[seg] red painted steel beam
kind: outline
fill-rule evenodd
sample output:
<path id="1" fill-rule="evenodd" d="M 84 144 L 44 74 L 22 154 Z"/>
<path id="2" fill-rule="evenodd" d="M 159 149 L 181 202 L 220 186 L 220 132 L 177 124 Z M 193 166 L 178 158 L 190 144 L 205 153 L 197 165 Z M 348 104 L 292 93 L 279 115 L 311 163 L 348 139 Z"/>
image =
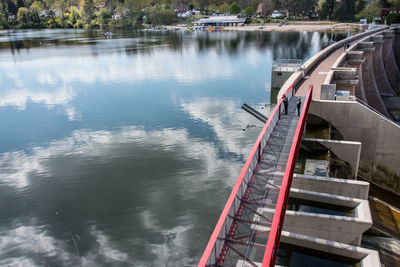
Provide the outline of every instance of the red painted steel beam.
<path id="1" fill-rule="evenodd" d="M 281 187 L 281 190 L 278 199 L 272 224 L 263 260 L 262 267 L 270 267 L 274 266 L 277 255 L 281 233 L 283 228 L 284 218 L 286 210 L 292 179 L 297 158 L 305 126 L 309 108 L 312 98 L 312 92 L 313 88 L 311 84 L 305 100 L 299 121 L 292 144 Z"/>
<path id="2" fill-rule="evenodd" d="M 257 139 L 243 168 L 227 201 L 209 241 L 203 254 L 198 265 L 200 267 L 204 267 L 206 266 L 218 238 L 218 236 L 221 231 L 230 209 L 234 202 L 236 196 L 248 170 L 250 165 L 258 150 L 261 146 L 261 141 L 264 136 L 276 113 L 280 112 L 283 99 L 282 97 L 274 109 L 265 125 Z M 293 88 L 292 84 L 286 91 L 285 95 Z M 292 96 L 293 94 L 294 88 L 292 91 Z"/>

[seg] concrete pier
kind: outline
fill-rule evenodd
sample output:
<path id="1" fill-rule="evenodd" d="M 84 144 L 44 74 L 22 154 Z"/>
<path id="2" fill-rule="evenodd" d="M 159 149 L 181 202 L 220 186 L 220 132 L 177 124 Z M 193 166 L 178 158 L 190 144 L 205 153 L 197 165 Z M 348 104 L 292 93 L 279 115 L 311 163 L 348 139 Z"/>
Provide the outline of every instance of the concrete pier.
<path id="1" fill-rule="evenodd" d="M 362 70 L 361 67 L 362 65 L 365 61 L 364 53 L 361 51 L 346 51 L 346 63 L 349 67 L 356 68 L 356 74 L 358 78 L 359 82 L 363 80 Z M 363 82 L 360 82 L 355 85 L 355 96 L 365 102 L 367 102 Z"/>
<path id="2" fill-rule="evenodd" d="M 393 44 L 393 48 L 392 48 L 394 52 L 396 63 L 397 61 L 397 66 L 400 71 L 400 24 L 394 25 L 392 24 L 391 30 L 393 30 L 394 34 L 395 34 Z"/>
<path id="3" fill-rule="evenodd" d="M 375 47 L 375 51 L 372 54 L 373 63 L 374 77 L 377 86 L 380 94 L 383 97 L 387 97 L 394 96 L 394 92 L 387 77 L 384 67 L 383 62 L 383 55 L 382 51 L 383 41 L 384 43 L 383 35 L 375 35 L 371 37 L 371 41 L 372 41 Z"/>
<path id="4" fill-rule="evenodd" d="M 392 49 L 394 41 L 394 34 L 393 30 L 388 30 L 384 32 L 383 31 L 384 41 L 382 51 L 382 56 L 384 65 L 385 73 L 386 73 L 393 90 L 396 94 L 400 94 L 400 72 L 395 59 L 395 55 L 393 49 Z"/>
<path id="5" fill-rule="evenodd" d="M 356 50 L 363 51 L 366 59 L 361 69 L 362 69 L 363 87 L 364 88 L 367 101 L 367 103 L 383 114 L 389 116 L 388 112 L 384 104 L 377 86 L 375 79 L 373 65 L 373 53 L 375 49 L 373 42 L 363 42 L 359 43 Z"/>

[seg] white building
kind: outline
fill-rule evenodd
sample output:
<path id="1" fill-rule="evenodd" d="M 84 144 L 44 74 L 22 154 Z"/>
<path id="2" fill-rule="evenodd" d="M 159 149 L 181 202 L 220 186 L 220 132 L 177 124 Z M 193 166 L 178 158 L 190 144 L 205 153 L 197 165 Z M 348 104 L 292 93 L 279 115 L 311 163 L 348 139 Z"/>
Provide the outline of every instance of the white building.
<path id="1" fill-rule="evenodd" d="M 210 26 L 236 26 L 241 25 L 245 22 L 245 18 L 239 18 L 236 16 L 212 16 L 208 18 L 203 18 L 197 21 L 193 22 L 195 25 Z"/>

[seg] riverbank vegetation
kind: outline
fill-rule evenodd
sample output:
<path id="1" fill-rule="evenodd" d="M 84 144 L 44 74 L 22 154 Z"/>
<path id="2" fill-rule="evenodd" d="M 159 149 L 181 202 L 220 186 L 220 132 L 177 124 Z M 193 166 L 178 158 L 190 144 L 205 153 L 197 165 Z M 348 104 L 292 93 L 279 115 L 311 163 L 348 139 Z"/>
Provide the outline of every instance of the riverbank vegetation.
<path id="1" fill-rule="evenodd" d="M 193 15 L 201 16 L 215 14 L 230 14 L 251 17 L 257 17 L 259 21 L 267 21 L 273 11 L 285 9 L 289 14 L 286 19 L 325 19 L 339 21 L 352 21 L 365 18 L 371 21 L 376 18 L 383 17 L 382 21 L 387 18 L 389 22 L 400 22 L 400 16 L 398 12 L 400 5 L 400 0 L 303 0 L 174 0 L 35 0 L 1 0 L 0 5 L 0 28 L 106 28 L 111 27 L 126 28 L 141 27 L 145 25 L 166 25 L 193 20 Z"/>

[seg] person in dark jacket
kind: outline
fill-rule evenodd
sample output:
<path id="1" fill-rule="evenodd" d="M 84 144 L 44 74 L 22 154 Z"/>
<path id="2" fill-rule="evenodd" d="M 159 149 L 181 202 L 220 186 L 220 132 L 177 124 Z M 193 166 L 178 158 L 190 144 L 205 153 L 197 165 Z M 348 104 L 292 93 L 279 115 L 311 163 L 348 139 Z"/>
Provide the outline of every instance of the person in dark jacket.
<path id="1" fill-rule="evenodd" d="M 300 116 L 301 101 L 301 97 L 300 99 L 299 97 L 297 105 L 298 116 Z"/>
<path id="2" fill-rule="evenodd" d="M 285 114 L 287 114 L 288 110 L 288 100 L 287 96 L 284 96 L 284 97 L 283 101 Z"/>

